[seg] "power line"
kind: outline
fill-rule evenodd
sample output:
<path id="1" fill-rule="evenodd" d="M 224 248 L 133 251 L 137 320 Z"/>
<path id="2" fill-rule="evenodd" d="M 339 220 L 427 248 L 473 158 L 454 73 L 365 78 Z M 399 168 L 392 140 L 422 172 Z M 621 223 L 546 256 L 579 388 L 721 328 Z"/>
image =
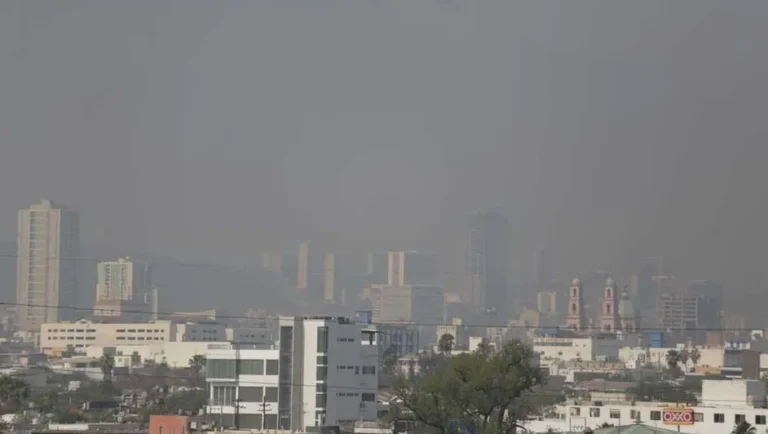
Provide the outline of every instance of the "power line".
<path id="1" fill-rule="evenodd" d="M 226 379 L 222 378 L 221 386 L 231 386 L 236 385 L 240 386 L 269 387 L 278 387 L 277 383 L 271 382 L 240 380 L 235 383 L 231 383 L 233 379 Z M 125 375 L 118 374 L 117 377 L 134 377 L 156 379 L 190 380 L 194 378 L 178 376 L 140 373 L 136 374 L 129 373 Z M 327 385 L 326 389 L 349 390 L 356 390 L 369 391 L 375 389 L 375 387 L 368 388 L 357 386 L 335 386 Z M 282 382 L 283 385 L 288 385 L 294 387 L 305 387 L 314 389 L 317 385 L 316 383 Z M 561 397 L 565 395 L 557 393 L 546 393 L 537 392 L 524 395 L 530 397 Z M 48 368 L 54 373 L 59 373 L 64 372 L 85 374 L 84 372 L 73 369 L 60 369 Z M 745 402 L 744 399 L 707 399 L 706 402 Z M 601 402 L 611 402 L 624 403 L 628 400 L 617 398 L 600 399 Z M 638 401 L 641 402 L 664 402 L 662 401 Z M 209 383 L 216 383 L 216 381 L 205 381 Z M 595 393 L 602 390 L 596 389 Z"/>
<path id="2" fill-rule="evenodd" d="M 0 302 L 0 306 L 20 306 L 38 308 L 71 310 L 91 312 L 95 311 L 128 314 L 154 314 L 167 317 L 191 317 L 188 312 L 153 312 L 149 310 L 125 310 L 59 305 L 9 302 Z M 760 327 L 754 328 L 696 327 L 685 328 L 637 327 L 634 331 L 657 332 L 669 333 L 674 332 L 697 331 L 731 332 L 760 330 Z M 508 325 L 502 326 L 495 324 L 461 324 L 460 327 L 471 328 L 499 328 L 533 330 L 550 330 L 571 331 L 568 327 L 560 326 Z M 386 322 L 371 322 L 370 325 L 395 326 L 458 326 L 452 323 L 437 323 L 402 321 L 390 321 Z M 224 319 L 262 321 L 273 321 L 279 318 L 275 316 L 253 316 L 231 315 L 216 315 L 216 319 Z M 325 317 L 333 317 L 335 316 L 311 315 L 305 315 L 304 318 Z M 606 334 L 596 329 L 597 334 Z M 140 306 L 135 304 L 132 306 Z"/>

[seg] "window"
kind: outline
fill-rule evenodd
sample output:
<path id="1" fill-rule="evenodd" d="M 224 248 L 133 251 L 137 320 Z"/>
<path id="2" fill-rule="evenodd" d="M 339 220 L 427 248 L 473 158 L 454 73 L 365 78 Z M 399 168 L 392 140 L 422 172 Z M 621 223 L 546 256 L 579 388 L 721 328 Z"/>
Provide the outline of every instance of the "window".
<path id="1" fill-rule="evenodd" d="M 238 370 L 239 374 L 244 375 L 264 375 L 264 360 L 241 360 L 237 362 L 239 363 Z"/>
<path id="2" fill-rule="evenodd" d="M 638 420 L 641 419 L 641 414 L 639 410 L 631 409 L 630 412 L 630 419 L 634 420 Z"/>
<path id="3" fill-rule="evenodd" d="M 717 423 L 725 423 L 725 418 L 724 414 L 720 413 L 715 413 L 714 416 L 714 422 Z"/>
<path id="4" fill-rule="evenodd" d="M 238 416 L 238 424 L 241 429 L 258 430 L 262 430 L 262 414 L 250 414 L 240 413 Z"/>
<path id="5" fill-rule="evenodd" d="M 610 409 L 609 412 L 609 417 L 612 419 L 620 419 L 620 410 L 618 409 Z"/>
<path id="6" fill-rule="evenodd" d="M 704 421 L 704 417 L 703 413 L 694 413 L 694 421 L 697 422 L 702 422 Z"/>
<path id="7" fill-rule="evenodd" d="M 374 366 L 363 366 L 362 369 L 362 374 L 365 375 L 375 375 L 376 373 L 376 367 Z"/>
<path id="8" fill-rule="evenodd" d="M 213 402 L 217 405 L 222 405 L 226 406 L 234 404 L 235 399 L 235 392 L 236 388 L 233 386 L 213 386 Z"/>
<path id="9" fill-rule="evenodd" d="M 279 365 L 278 360 L 267 360 L 266 363 L 266 375 L 278 375 L 279 371 Z"/>
<path id="10" fill-rule="evenodd" d="M 328 350 L 328 327 L 319 327 L 317 330 L 317 353 L 326 353 Z"/>
<path id="11" fill-rule="evenodd" d="M 276 387 L 267 387 L 265 388 L 264 397 L 264 401 L 267 402 L 277 402 L 278 400 L 278 388 Z"/>
<path id="12" fill-rule="evenodd" d="M 317 382 L 318 381 L 327 381 L 327 366 L 317 366 L 316 371 Z"/>
<path id="13" fill-rule="evenodd" d="M 735 414 L 735 424 L 737 425 L 746 420 L 746 418 L 744 414 Z"/>
<path id="14" fill-rule="evenodd" d="M 264 421 L 264 430 L 275 430 L 278 428 L 277 425 L 277 415 L 275 414 L 266 414 Z"/>
<path id="15" fill-rule="evenodd" d="M 374 393 L 362 393 L 362 401 L 365 402 L 374 402 L 376 399 L 376 394 Z"/>
<path id="16" fill-rule="evenodd" d="M 582 410 L 578 407 L 572 407 L 570 410 L 570 415 L 573 416 L 580 416 L 581 412 L 579 411 Z"/>
<path id="17" fill-rule="evenodd" d="M 206 376 L 210 378 L 222 378 L 235 379 L 235 360 L 217 359 L 208 359 L 206 366 Z"/>
<path id="18" fill-rule="evenodd" d="M 263 387 L 239 387 L 239 397 L 240 401 L 245 402 L 262 402 L 263 396 Z"/>
<path id="19" fill-rule="evenodd" d="M 650 414 L 650 420 L 653 421 L 660 421 L 661 419 L 661 411 L 651 411 Z"/>
<path id="20" fill-rule="evenodd" d="M 325 408 L 327 403 L 327 395 L 325 394 L 316 394 L 316 408 Z"/>
<path id="21" fill-rule="evenodd" d="M 319 355 L 321 356 L 317 356 L 317 365 L 328 365 L 328 356 L 326 355 Z"/>
<path id="22" fill-rule="evenodd" d="M 764 415 L 756 415 L 755 418 L 755 425 L 766 425 L 766 416 Z"/>
<path id="23" fill-rule="evenodd" d="M 592 417 L 600 417 L 600 408 L 592 407 L 594 408 L 590 408 L 589 412 L 589 416 Z"/>

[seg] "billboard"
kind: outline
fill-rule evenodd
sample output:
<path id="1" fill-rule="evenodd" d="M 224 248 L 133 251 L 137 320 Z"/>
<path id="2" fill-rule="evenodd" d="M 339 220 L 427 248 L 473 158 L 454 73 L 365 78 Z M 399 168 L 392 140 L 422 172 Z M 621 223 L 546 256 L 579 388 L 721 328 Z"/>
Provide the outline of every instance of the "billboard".
<path id="1" fill-rule="evenodd" d="M 666 408 L 662 410 L 662 420 L 665 425 L 694 425 L 694 413 L 693 409 L 689 408 Z"/>

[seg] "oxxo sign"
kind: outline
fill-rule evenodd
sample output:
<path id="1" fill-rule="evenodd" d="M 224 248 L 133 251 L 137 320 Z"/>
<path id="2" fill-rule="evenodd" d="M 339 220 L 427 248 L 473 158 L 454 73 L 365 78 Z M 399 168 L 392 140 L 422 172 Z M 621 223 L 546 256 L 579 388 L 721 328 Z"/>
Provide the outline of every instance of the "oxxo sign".
<path id="1" fill-rule="evenodd" d="M 694 425 L 694 413 L 693 409 L 687 408 L 665 408 L 662 412 L 662 420 L 665 425 Z"/>

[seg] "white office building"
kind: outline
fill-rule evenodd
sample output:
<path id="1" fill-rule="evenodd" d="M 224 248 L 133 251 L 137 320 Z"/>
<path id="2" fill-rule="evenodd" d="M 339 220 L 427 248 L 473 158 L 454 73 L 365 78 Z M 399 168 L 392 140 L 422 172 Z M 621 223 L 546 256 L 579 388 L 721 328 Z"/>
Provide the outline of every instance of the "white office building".
<path id="1" fill-rule="evenodd" d="M 376 394 L 378 383 L 378 351 L 376 331 L 367 324 L 356 323 L 347 318 L 324 317 L 316 318 L 282 317 L 280 321 L 279 346 L 275 348 L 242 345 L 218 349 L 210 349 L 207 353 L 207 380 L 210 386 L 210 402 L 208 413 L 218 415 L 223 426 L 244 429 L 286 430 L 299 431 L 312 426 L 349 425 L 357 421 L 375 421 L 377 416 Z"/>
<path id="2" fill-rule="evenodd" d="M 18 212 L 17 257 L 17 287 L 16 295 L 18 324 L 21 330 L 32 332 L 38 331 L 41 324 L 70 318 L 76 313 L 72 308 L 77 305 L 76 293 L 77 283 L 77 261 L 79 254 L 79 216 L 77 212 L 44 199 L 39 203 Z M 59 309 L 58 306 L 66 306 L 70 309 Z"/>

